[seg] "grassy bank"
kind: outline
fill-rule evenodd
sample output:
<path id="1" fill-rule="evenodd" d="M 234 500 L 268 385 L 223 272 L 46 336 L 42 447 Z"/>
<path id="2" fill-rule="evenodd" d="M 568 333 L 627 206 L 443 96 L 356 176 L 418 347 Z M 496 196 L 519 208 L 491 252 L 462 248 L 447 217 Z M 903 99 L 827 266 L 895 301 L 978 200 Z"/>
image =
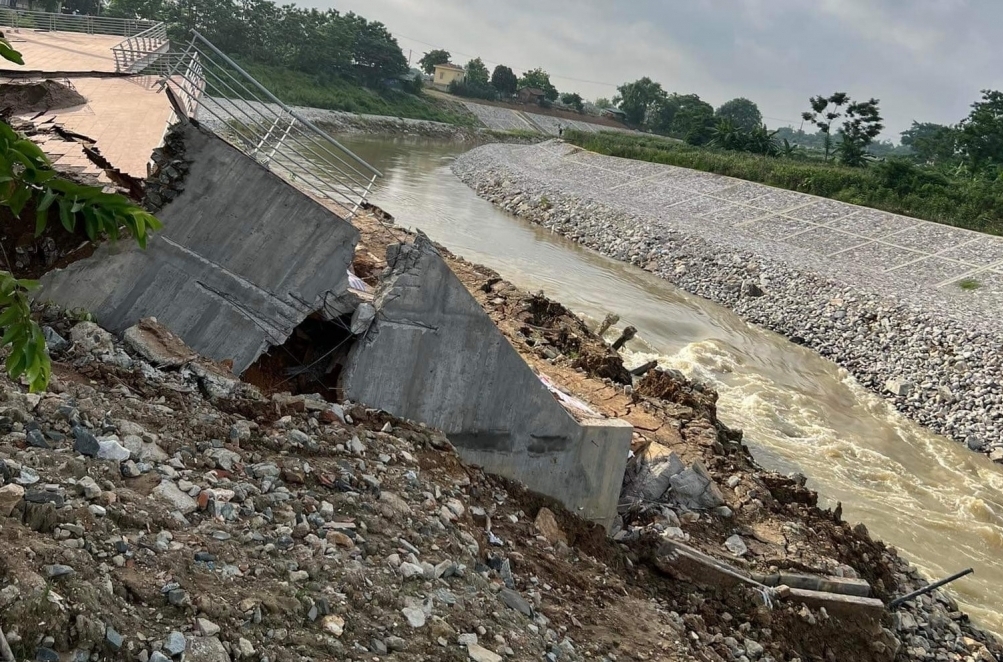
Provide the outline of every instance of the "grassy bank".
<path id="1" fill-rule="evenodd" d="M 603 154 L 706 171 L 901 214 L 1003 236 L 1003 181 L 990 179 L 950 178 L 941 173 L 898 160 L 885 161 L 863 168 L 850 168 L 833 164 L 806 162 L 698 147 L 656 136 L 635 136 L 611 132 L 587 133 L 571 130 L 564 133 L 564 140 L 588 150 Z"/>
<path id="2" fill-rule="evenodd" d="M 464 126 L 475 126 L 477 122 L 475 118 L 449 102 L 434 98 L 426 94 L 414 95 L 394 90 L 379 93 L 348 81 L 337 79 L 323 80 L 311 75 L 283 68 L 257 64 L 241 63 L 253 76 L 274 94 L 288 104 L 356 113 L 382 115 L 442 122 Z"/>

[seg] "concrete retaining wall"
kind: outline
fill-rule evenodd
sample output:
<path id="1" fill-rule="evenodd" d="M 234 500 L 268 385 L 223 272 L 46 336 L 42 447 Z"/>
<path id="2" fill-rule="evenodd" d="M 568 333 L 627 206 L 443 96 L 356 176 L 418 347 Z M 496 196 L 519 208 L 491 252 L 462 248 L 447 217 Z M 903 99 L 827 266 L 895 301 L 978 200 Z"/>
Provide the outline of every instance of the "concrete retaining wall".
<path id="1" fill-rule="evenodd" d="M 424 422 L 445 432 L 465 460 L 479 465 L 490 472 L 519 480 L 535 491 L 556 498 L 581 516 L 609 526 L 615 513 L 632 434 L 631 425 L 615 420 L 576 421 L 552 396 L 423 235 L 411 245 L 397 245 L 388 250 L 389 273 L 380 286 L 374 303 L 378 312 L 373 324 L 351 353 L 341 379 L 347 397 L 408 419 Z"/>
<path id="2" fill-rule="evenodd" d="M 92 256 L 42 278 L 42 297 L 70 308 L 83 308 L 92 312 L 102 326 L 120 333 L 142 318 L 154 316 L 200 354 L 216 360 L 233 359 L 235 372 L 241 373 L 270 345 L 281 344 L 304 318 L 347 289 L 347 271 L 360 235 L 356 229 L 211 133 L 187 123 L 173 129 L 183 133 L 186 160 L 191 162 L 183 192 L 156 215 L 165 225 L 143 252 L 126 239 L 115 245 L 104 245 Z"/>

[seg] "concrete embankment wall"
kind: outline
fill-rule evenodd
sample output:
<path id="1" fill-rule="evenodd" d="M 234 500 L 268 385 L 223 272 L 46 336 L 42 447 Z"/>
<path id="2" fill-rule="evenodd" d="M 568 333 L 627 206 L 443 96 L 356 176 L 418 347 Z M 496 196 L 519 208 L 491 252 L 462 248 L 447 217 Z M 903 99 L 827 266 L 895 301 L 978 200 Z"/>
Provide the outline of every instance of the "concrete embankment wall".
<path id="1" fill-rule="evenodd" d="M 162 161 L 162 169 L 187 170 L 182 189 L 157 214 L 164 226 L 143 251 L 129 241 L 102 245 L 94 255 L 44 277 L 42 297 L 68 308 L 86 308 L 104 326 L 120 334 L 143 318 L 154 317 L 202 355 L 217 360 L 230 360 L 239 375 L 270 346 L 282 344 L 305 318 L 316 311 L 351 312 L 359 302 L 347 292 L 347 271 L 360 235 L 355 228 L 219 138 L 193 124 L 181 124 L 167 144 L 183 154 Z M 342 379 L 348 398 L 446 431 L 464 459 L 561 501 L 580 516 L 609 526 L 614 518 L 632 434 L 632 426 L 616 420 L 577 421 L 557 402 L 423 236 L 413 244 L 390 247 L 391 268 L 379 286 L 375 319 L 353 348 Z M 153 186 L 147 193 L 177 190 Z"/>
<path id="2" fill-rule="evenodd" d="M 522 481 L 533 490 L 559 499 L 582 516 L 608 526 L 613 520 L 632 435 L 631 425 L 615 420 L 576 421 L 556 400 L 492 322 L 426 238 L 419 236 L 412 245 L 393 246 L 388 252 L 389 272 L 377 292 L 375 320 L 351 353 L 341 380 L 347 396 L 405 418 L 424 422 L 445 432 L 465 460 L 483 466 L 487 471 Z"/>
<path id="3" fill-rule="evenodd" d="M 233 359 L 235 372 L 241 373 L 270 345 L 281 344 L 304 318 L 347 289 L 347 270 L 360 234 L 356 229 L 233 147 L 204 130 L 186 122 L 174 129 L 183 133 L 184 159 L 190 164 L 183 191 L 156 214 L 165 227 L 152 238 L 145 252 L 129 241 L 102 245 L 94 255 L 44 277 L 41 296 L 64 306 L 89 310 L 103 326 L 120 333 L 143 317 L 157 317 L 199 353 L 216 360 Z"/>

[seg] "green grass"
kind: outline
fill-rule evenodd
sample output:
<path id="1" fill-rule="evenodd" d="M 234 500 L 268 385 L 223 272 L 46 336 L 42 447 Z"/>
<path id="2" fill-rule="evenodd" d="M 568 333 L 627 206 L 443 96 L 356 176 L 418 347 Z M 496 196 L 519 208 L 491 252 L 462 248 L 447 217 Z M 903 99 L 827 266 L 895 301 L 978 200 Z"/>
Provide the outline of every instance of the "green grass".
<path id="1" fill-rule="evenodd" d="M 284 102 L 293 105 L 366 114 L 381 115 L 442 122 L 464 126 L 476 125 L 476 119 L 468 113 L 460 112 L 449 103 L 424 94 L 416 95 L 394 90 L 377 92 L 349 81 L 339 79 L 323 80 L 308 74 L 279 67 L 249 63 L 241 64 L 263 85 Z"/>
<path id="2" fill-rule="evenodd" d="M 958 282 L 959 288 L 966 291 L 971 291 L 979 288 L 982 285 L 976 279 L 972 278 L 965 278 Z"/>
<path id="3" fill-rule="evenodd" d="M 940 172 L 918 167 L 904 160 L 889 160 L 864 168 L 851 168 L 834 164 L 770 157 L 698 147 L 656 136 L 639 136 L 613 132 L 587 133 L 571 130 L 564 133 L 564 140 L 591 151 L 603 154 L 706 171 L 928 220 L 999 235 L 1003 233 L 1003 180 L 949 177 Z"/>

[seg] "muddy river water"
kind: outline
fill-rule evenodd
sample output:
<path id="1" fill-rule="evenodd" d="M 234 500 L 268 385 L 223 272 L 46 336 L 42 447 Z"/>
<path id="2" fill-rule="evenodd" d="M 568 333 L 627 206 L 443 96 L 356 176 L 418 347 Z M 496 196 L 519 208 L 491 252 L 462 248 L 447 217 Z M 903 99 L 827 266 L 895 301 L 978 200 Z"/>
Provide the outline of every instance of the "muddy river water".
<path id="1" fill-rule="evenodd" d="M 685 293 L 651 274 L 586 250 L 568 240 L 497 209 L 479 198 L 450 172 L 449 164 L 465 147 L 416 141 L 344 137 L 345 145 L 384 172 L 370 199 L 393 215 L 399 225 L 421 230 L 459 255 L 492 268 L 521 288 L 542 291 L 587 318 L 600 319 L 610 311 L 638 329 L 638 339 L 630 344 L 627 358 L 631 366 L 652 358 L 712 384 L 720 393 L 719 415 L 725 423 L 745 430 L 745 440 L 760 463 L 771 469 L 802 472 L 827 506 L 841 500 L 846 521 L 865 523 L 871 532 L 895 547 L 931 577 L 938 578 L 971 566 L 976 574 L 952 584 L 952 592 L 976 621 L 1000 634 L 1003 627 L 1003 468 L 951 441 L 911 423 L 876 396 L 862 388 L 845 370 L 773 333 L 749 325 L 723 307 Z"/>

